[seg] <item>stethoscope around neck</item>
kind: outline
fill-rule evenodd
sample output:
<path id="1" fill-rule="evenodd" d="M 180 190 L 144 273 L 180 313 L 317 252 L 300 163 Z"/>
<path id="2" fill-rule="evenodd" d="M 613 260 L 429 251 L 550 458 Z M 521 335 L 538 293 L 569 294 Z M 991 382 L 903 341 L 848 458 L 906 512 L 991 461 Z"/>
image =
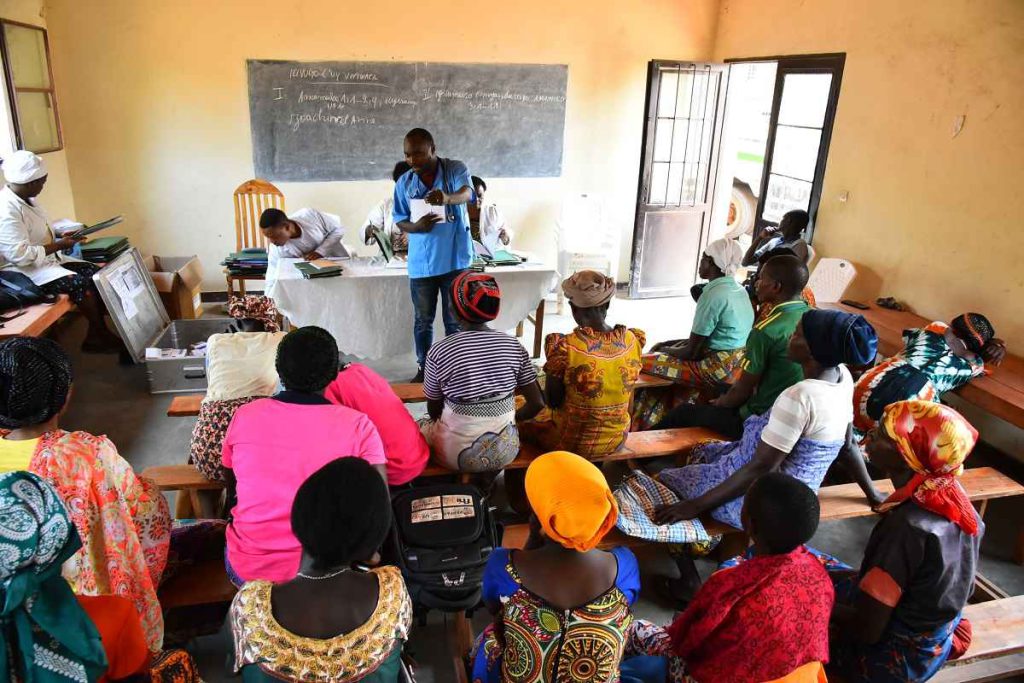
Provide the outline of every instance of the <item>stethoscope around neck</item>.
<path id="1" fill-rule="evenodd" d="M 438 157 L 438 172 L 441 178 L 441 189 L 446 194 L 450 194 L 454 192 L 448 185 L 448 180 L 443 160 L 441 157 Z M 454 216 L 449 205 L 444 205 L 445 218 L 445 222 L 454 224 L 455 220 Z M 430 190 L 428 187 L 428 194 Z"/>

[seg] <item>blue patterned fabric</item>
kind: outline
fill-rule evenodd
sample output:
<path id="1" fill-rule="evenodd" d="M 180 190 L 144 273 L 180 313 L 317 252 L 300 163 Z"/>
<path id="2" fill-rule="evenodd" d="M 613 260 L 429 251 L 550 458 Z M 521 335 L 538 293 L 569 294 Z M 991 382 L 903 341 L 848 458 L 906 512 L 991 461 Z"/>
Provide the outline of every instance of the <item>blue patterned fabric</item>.
<path id="1" fill-rule="evenodd" d="M 665 470 L 660 473 L 659 480 L 666 485 L 683 500 L 689 500 L 699 497 L 721 484 L 735 472 L 750 463 L 761 439 L 761 434 L 769 420 L 770 412 L 763 415 L 748 417 L 744 423 L 744 432 L 740 441 L 712 443 L 700 446 L 695 450 L 690 464 L 683 467 Z M 801 439 L 779 467 L 779 471 L 798 479 L 817 491 L 829 468 L 839 453 L 845 441 L 823 442 Z M 713 510 L 710 515 L 716 520 L 737 528 L 743 528 L 740 516 L 744 497 L 740 496 Z"/>
<path id="2" fill-rule="evenodd" d="M 679 500 L 672 491 L 643 472 L 637 471 L 622 483 L 614 494 L 619 506 L 619 513 L 616 526 L 627 535 L 655 542 L 676 544 L 710 542 L 710 537 L 699 520 L 686 520 L 668 525 L 656 525 L 651 519 L 658 506 L 674 504 Z"/>

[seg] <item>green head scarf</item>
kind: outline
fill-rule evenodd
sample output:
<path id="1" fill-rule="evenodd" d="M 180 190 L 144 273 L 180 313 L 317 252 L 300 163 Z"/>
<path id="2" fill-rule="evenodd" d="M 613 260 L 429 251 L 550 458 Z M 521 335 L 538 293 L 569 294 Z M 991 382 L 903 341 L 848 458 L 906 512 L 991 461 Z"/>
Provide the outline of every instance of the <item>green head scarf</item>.
<path id="1" fill-rule="evenodd" d="M 12 472 L 0 475 L 0 634 L 9 647 L 0 647 L 0 681 L 22 680 L 28 683 L 66 683 L 70 681 L 85 683 L 96 681 L 106 671 L 107 663 L 98 631 L 79 604 L 67 582 L 61 576 L 61 565 L 81 547 L 80 539 L 57 492 L 49 483 L 29 472 Z"/>

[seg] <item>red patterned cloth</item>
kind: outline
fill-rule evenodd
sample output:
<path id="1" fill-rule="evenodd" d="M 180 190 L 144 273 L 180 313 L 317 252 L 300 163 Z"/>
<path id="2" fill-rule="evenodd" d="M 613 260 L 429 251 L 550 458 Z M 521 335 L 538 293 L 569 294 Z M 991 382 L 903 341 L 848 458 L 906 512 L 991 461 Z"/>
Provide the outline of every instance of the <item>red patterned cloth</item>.
<path id="1" fill-rule="evenodd" d="M 688 674 L 698 681 L 729 681 L 733 683 L 757 683 L 781 678 L 809 662 L 828 662 L 828 623 L 834 601 L 834 591 L 828 574 L 818 559 L 802 546 L 785 555 L 757 556 L 717 572 L 704 584 L 685 612 L 678 616 L 668 630 L 674 654 L 686 661 Z"/>

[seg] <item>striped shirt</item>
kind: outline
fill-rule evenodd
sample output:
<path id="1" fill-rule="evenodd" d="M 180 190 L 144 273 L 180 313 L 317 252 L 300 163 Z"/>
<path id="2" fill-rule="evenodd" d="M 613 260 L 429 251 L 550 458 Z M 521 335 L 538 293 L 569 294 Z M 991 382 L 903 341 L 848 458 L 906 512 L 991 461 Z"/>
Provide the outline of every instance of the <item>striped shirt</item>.
<path id="1" fill-rule="evenodd" d="M 499 397 L 511 394 L 515 389 L 537 381 L 536 372 L 526 351 L 517 339 L 503 332 L 489 330 L 466 330 L 447 337 L 431 346 L 426 358 L 424 380 L 424 395 L 429 399 L 446 399 L 457 402 L 471 402 L 490 397 Z"/>
<path id="2" fill-rule="evenodd" d="M 833 442 L 845 439 L 847 428 L 853 418 L 853 379 L 845 366 L 840 365 L 841 379 L 836 383 L 815 379 L 805 379 L 783 391 L 772 406 L 768 423 L 762 433 L 761 440 L 766 444 L 784 452 L 791 452 L 799 440 L 804 439 L 821 442 Z"/>

